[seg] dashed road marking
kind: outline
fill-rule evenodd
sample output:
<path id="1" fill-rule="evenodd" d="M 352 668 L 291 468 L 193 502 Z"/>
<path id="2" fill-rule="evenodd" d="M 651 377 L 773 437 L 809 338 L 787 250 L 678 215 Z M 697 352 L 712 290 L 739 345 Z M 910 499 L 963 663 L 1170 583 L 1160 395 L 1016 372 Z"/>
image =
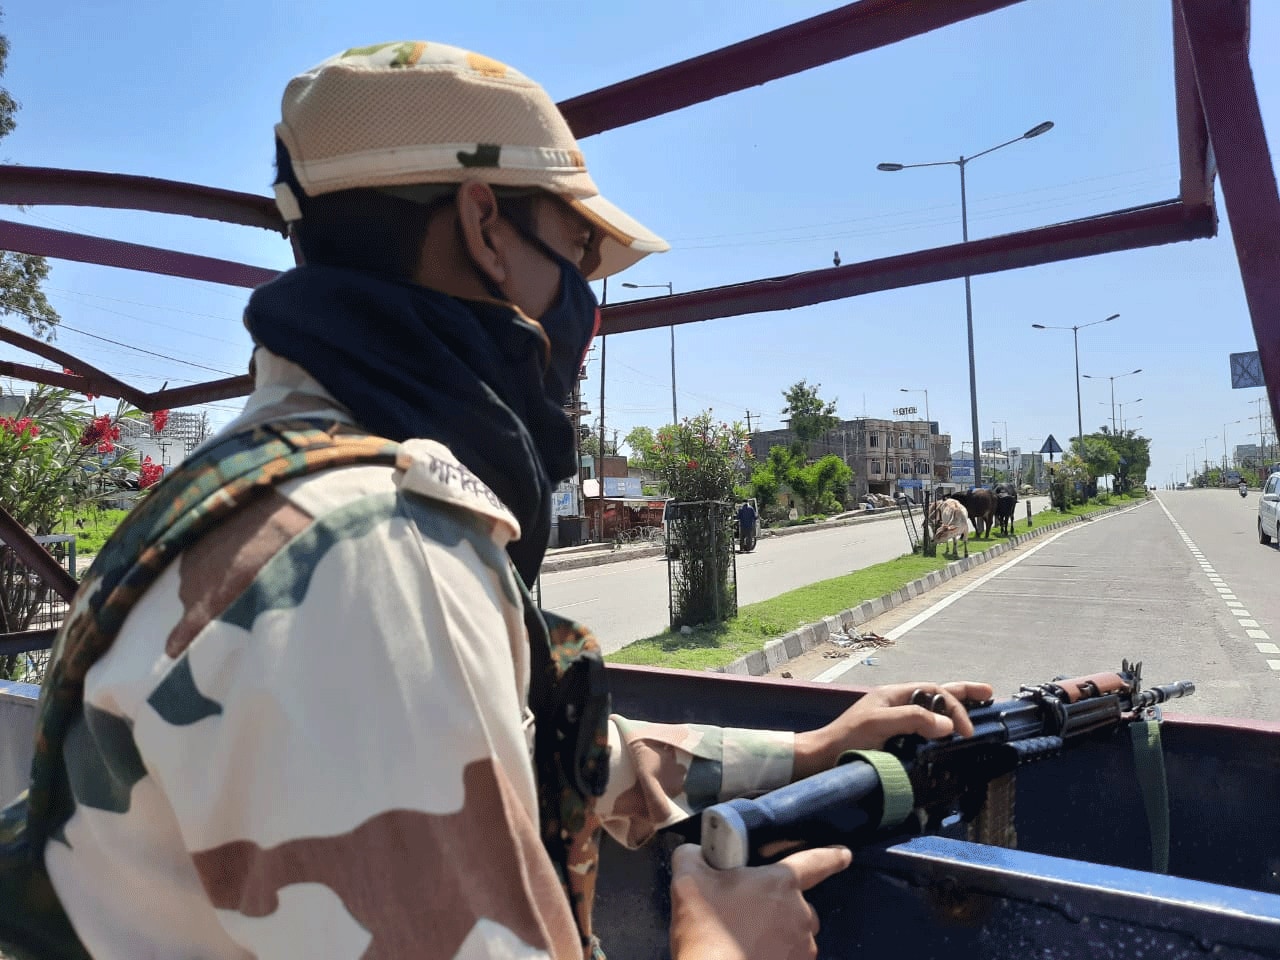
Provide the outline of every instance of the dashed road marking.
<path id="1" fill-rule="evenodd" d="M 1254 641 L 1269 641 L 1255 643 L 1258 652 L 1264 654 L 1280 654 L 1280 646 L 1270 642 L 1271 638 L 1244 607 L 1232 590 L 1161 500 L 1157 497 L 1157 501 L 1198 564 L 1211 585 L 1232 614 L 1237 618 L 1237 625 L 1244 629 L 1247 636 Z M 1272 670 L 1280 672 L 1280 659 L 1268 659 L 1267 664 Z"/>

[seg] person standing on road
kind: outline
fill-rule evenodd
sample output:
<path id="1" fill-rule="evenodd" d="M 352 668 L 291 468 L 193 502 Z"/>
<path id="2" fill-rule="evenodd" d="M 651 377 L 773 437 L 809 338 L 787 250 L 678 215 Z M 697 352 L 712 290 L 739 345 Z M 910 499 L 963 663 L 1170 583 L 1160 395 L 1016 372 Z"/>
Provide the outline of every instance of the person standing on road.
<path id="1" fill-rule="evenodd" d="M 533 608 L 524 585 L 536 577 L 549 534 L 551 489 L 575 470 L 573 430 L 562 409 L 600 319 L 589 281 L 618 272 L 668 245 L 601 197 L 565 120 L 539 85 L 497 60 L 442 44 L 405 41 L 346 50 L 288 82 L 277 129 L 277 200 L 301 264 L 255 291 L 246 311 L 256 385 L 242 416 L 223 432 L 255 442 L 289 421 L 323 422 L 335 437 L 362 431 L 397 443 L 396 463 L 333 468 L 280 485 L 189 547 L 135 603 L 112 645 L 90 668 L 61 759 L 66 802 L 43 856 L 59 900 L 92 956 L 521 958 L 597 956 L 590 915 L 601 829 L 630 846 L 722 799 L 770 789 L 830 767 L 845 749 L 880 747 L 890 735 L 973 733 L 963 704 L 992 696 L 986 684 L 905 684 L 872 691 L 824 729 L 799 733 L 638 722 L 607 713 L 598 649 L 587 631 Z M 685 846 L 673 860 L 671 943 L 675 960 L 812 957 L 818 921 L 802 892 L 849 865 L 848 850 L 805 850 L 773 866 L 717 873 Z M 943 715 L 909 704 L 914 689 L 943 694 Z M 585 735 L 557 744 L 561 721 Z M 559 676 L 592 678 L 583 695 Z M 90 578 L 76 604 L 90 602 L 97 586 Z"/>

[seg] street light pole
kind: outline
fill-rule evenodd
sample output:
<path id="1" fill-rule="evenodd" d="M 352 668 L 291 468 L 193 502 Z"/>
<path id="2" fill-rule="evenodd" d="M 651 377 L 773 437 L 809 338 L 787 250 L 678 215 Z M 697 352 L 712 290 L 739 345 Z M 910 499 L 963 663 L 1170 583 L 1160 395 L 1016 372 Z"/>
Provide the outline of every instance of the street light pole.
<path id="1" fill-rule="evenodd" d="M 1031 324 L 1034 329 L 1070 329 L 1073 333 L 1073 340 L 1076 378 L 1077 408 L 1078 428 L 1077 441 L 1082 455 L 1083 453 L 1083 438 L 1082 415 L 1079 362 L 1078 341 L 1078 330 L 1108 322 L 1118 318 L 1121 314 L 1117 313 L 1103 319 L 1080 325 L 1074 325 L 1070 327 L 1038 324 Z"/>
<path id="2" fill-rule="evenodd" d="M 1114 398 L 1114 380 L 1143 372 L 1141 367 L 1127 373 L 1111 376 L 1099 376 L 1084 374 L 1082 376 L 1088 379 L 1108 379 L 1110 383 L 1112 433 L 1114 434 L 1116 430 L 1115 399 Z"/>
<path id="3" fill-rule="evenodd" d="M 677 402 L 676 395 L 676 360 L 674 334 L 674 324 L 669 324 L 670 344 L 671 383 L 672 399 L 672 426 L 678 424 Z M 621 286 L 631 289 L 654 288 L 666 288 L 669 297 L 673 295 L 673 283 L 639 284 L 624 281 Z"/>
<path id="4" fill-rule="evenodd" d="M 1222 436 L 1223 442 L 1223 465 L 1222 470 L 1223 478 L 1225 481 L 1227 469 L 1228 449 L 1227 428 L 1228 426 L 1240 424 L 1243 420 L 1237 420 L 1224 424 L 1224 432 Z"/>
<path id="5" fill-rule="evenodd" d="M 931 428 L 931 420 L 929 409 L 928 390 L 923 388 L 900 388 L 900 392 L 921 392 L 925 395 L 926 415 L 926 454 L 929 465 L 929 477 L 930 483 L 929 490 L 932 497 L 935 480 L 933 474 L 934 467 L 933 446 Z"/>
<path id="6" fill-rule="evenodd" d="M 973 160 L 1023 140 L 1034 138 L 1047 132 L 1054 127 L 1053 121 L 1045 121 L 1027 130 L 1024 134 L 967 157 L 962 155 L 956 160 L 909 164 L 889 162 L 877 164 L 877 169 L 884 172 L 896 172 L 913 168 L 955 165 L 959 167 L 962 214 L 962 241 L 968 243 L 966 167 Z M 971 424 L 975 463 L 975 479 L 977 486 L 981 486 L 980 434 L 976 385 L 976 363 L 972 311 L 971 278 L 968 274 L 964 277 L 970 390 Z"/>

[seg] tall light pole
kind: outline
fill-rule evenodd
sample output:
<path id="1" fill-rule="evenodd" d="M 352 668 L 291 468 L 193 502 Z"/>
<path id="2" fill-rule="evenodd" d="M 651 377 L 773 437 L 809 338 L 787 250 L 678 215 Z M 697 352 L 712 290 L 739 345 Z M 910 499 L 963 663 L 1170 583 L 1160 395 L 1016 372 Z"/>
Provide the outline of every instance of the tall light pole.
<path id="1" fill-rule="evenodd" d="M 1207 485 L 1208 462 L 1207 458 L 1208 444 L 1210 440 L 1217 439 L 1217 434 L 1206 438 L 1201 445 L 1205 452 L 1204 461 L 1205 468 L 1204 472 L 1206 483 Z"/>
<path id="2" fill-rule="evenodd" d="M 1137 374 L 1142 372 L 1142 368 L 1138 368 L 1127 373 L 1111 376 L 1100 376 L 1085 374 L 1081 375 L 1088 379 L 1108 379 L 1110 383 L 1112 415 L 1112 432 L 1114 433 L 1116 429 L 1115 402 L 1114 395 L 1114 380 Z"/>
<path id="3" fill-rule="evenodd" d="M 674 324 L 669 325 L 670 341 L 671 380 L 672 398 L 672 426 L 678 425 L 678 419 L 676 393 L 676 375 L 674 329 Z M 646 284 L 638 284 L 624 281 L 621 286 L 631 289 L 656 288 L 665 288 L 669 296 L 673 295 L 673 287 L 672 283 Z"/>
<path id="4" fill-rule="evenodd" d="M 1031 324 L 1034 329 L 1052 329 L 1071 330 L 1073 334 L 1073 341 L 1075 361 L 1078 425 L 1077 439 L 1082 453 L 1083 450 L 1083 437 L 1080 380 L 1078 345 L 1078 333 L 1080 329 L 1109 322 L 1117 318 L 1121 315 L 1117 313 L 1101 320 L 1092 322 L 1087 324 L 1067 326 L 1060 326 L 1037 324 Z"/>
<path id="5" fill-rule="evenodd" d="M 931 427 L 931 419 L 929 411 L 928 390 L 924 388 L 900 388 L 900 392 L 908 393 L 919 392 L 924 393 L 926 410 L 926 454 L 929 465 L 929 489 L 931 497 L 933 492 L 935 479 L 933 474 L 934 468 L 933 445 Z"/>
<path id="6" fill-rule="evenodd" d="M 1003 455 L 1006 465 L 1006 480 L 1012 480 L 1012 467 L 1008 451 L 1008 437 L 1007 420 L 993 420 L 993 440 L 998 438 L 995 431 L 996 424 L 1002 424 L 1004 427 L 1004 438 Z"/>
<path id="7" fill-rule="evenodd" d="M 956 160 L 907 164 L 888 162 L 878 164 L 876 169 L 886 172 L 897 172 L 907 169 L 953 165 L 959 167 L 962 216 L 962 240 L 968 242 L 966 178 L 966 166 L 973 160 L 1018 142 L 1040 136 L 1054 127 L 1053 121 L 1045 121 L 1029 129 L 1024 134 L 967 157 L 962 155 Z M 971 280 L 967 274 L 964 279 L 966 312 L 970 389 L 971 423 L 976 485 L 981 485 L 980 436 L 976 386 L 976 369 L 972 313 Z"/>
<path id="8" fill-rule="evenodd" d="M 1123 409 L 1126 404 L 1131 405 L 1142 402 L 1143 398 L 1138 398 L 1131 401 L 1124 401 L 1116 403 L 1115 407 L 1119 412 L 1118 418 L 1115 425 L 1113 423 L 1113 432 L 1116 432 L 1116 423 L 1119 428 L 1119 433 L 1123 433 L 1125 429 L 1125 419 Z M 1108 401 L 1098 401 L 1099 404 L 1106 406 Z"/>
<path id="9" fill-rule="evenodd" d="M 1227 469 L 1228 450 L 1227 427 L 1234 425 L 1238 425 L 1244 421 L 1238 420 L 1224 424 L 1223 429 L 1224 431 L 1222 436 L 1223 442 L 1223 468 L 1222 466 L 1223 479 L 1225 480 Z"/>

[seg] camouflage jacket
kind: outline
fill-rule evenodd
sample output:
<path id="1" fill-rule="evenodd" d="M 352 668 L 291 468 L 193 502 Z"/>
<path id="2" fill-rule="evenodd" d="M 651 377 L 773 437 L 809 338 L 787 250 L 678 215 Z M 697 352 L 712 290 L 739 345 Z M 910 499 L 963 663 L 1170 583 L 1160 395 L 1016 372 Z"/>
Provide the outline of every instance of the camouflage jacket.
<path id="1" fill-rule="evenodd" d="M 577 958 L 583 955 L 571 909 L 539 837 L 528 692 L 529 654 L 519 592 L 503 548 L 520 531 L 512 515 L 438 443 L 410 440 L 395 467 L 354 465 L 291 481 L 232 518 L 175 561 L 134 607 L 113 646 L 86 675 L 83 724 L 66 737 L 64 756 L 75 812 L 45 848 L 45 863 L 58 895 L 88 951 L 105 960 L 144 957 Z M 787 733 L 631 722 L 615 715 L 609 723 L 610 783 L 595 811 L 605 831 L 633 847 L 712 801 L 780 786 L 792 776 L 793 736 Z M 233 430 L 281 416 L 348 416 L 299 367 L 259 350 L 257 389 Z"/>

